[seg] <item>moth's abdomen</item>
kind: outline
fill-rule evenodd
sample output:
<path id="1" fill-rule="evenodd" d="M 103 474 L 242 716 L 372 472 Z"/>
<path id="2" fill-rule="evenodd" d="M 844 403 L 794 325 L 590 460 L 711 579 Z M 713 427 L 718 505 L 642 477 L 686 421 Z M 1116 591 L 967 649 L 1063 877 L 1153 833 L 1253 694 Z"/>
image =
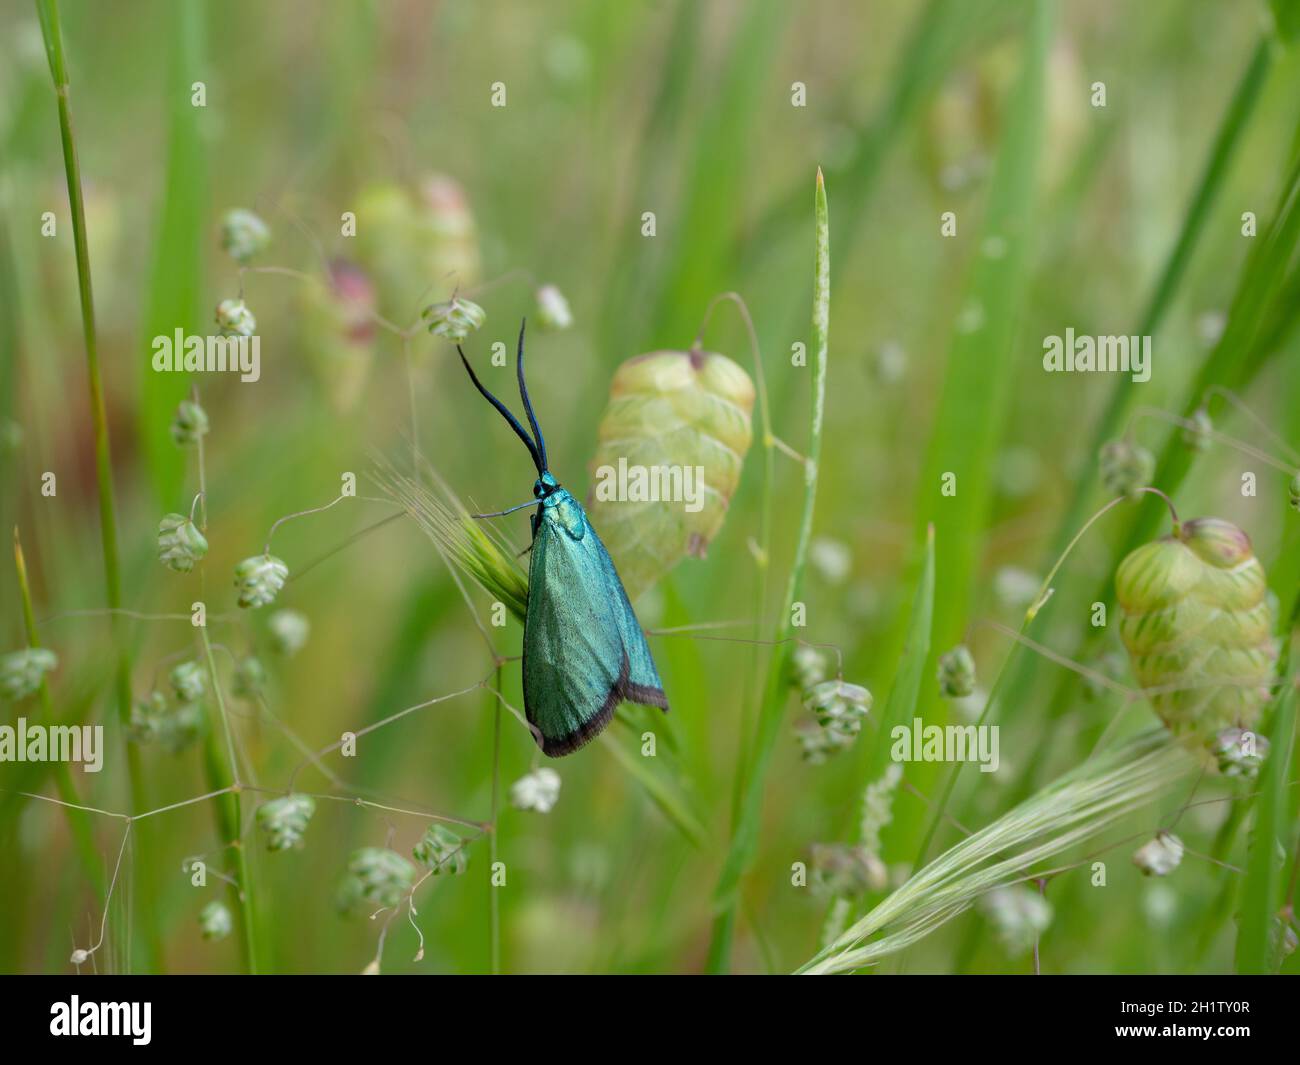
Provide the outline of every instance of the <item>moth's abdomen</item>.
<path id="1" fill-rule="evenodd" d="M 1207 750 L 1219 732 L 1228 728 L 1253 729 L 1271 695 L 1269 686 L 1276 657 L 1273 603 L 1269 597 L 1264 572 L 1244 531 L 1220 519 L 1200 519 L 1183 524 L 1175 535 L 1138 548 L 1123 560 L 1116 574 L 1116 590 L 1122 613 L 1120 631 L 1138 680 L 1159 716 L 1175 735 L 1200 753 Z"/>

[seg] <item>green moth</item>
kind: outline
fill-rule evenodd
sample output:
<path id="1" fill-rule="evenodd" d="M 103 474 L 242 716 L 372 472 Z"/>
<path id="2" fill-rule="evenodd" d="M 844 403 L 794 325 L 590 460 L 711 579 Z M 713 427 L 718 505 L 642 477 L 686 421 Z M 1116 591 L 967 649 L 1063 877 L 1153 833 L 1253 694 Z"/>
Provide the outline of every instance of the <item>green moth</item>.
<path id="1" fill-rule="evenodd" d="M 533 489 L 533 500 L 499 512 L 474 517 L 497 517 L 535 505 L 523 647 L 523 688 L 526 717 L 543 752 L 554 758 L 574 752 L 600 733 L 623 701 L 669 710 L 667 700 L 644 635 L 613 562 L 578 500 L 549 472 L 545 442 L 527 392 L 524 371 L 524 325 L 520 331 L 517 356 L 518 386 L 532 435 L 478 379 L 463 352 L 458 346 L 463 364 L 477 390 L 493 405 L 527 447 L 538 473 Z"/>

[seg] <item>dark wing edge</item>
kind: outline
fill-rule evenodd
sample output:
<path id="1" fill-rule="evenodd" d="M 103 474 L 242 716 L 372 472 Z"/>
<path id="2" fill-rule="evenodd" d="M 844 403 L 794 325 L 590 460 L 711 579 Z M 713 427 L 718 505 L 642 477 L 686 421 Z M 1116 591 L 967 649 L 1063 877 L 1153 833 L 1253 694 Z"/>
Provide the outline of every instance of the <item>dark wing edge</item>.
<path id="1" fill-rule="evenodd" d="M 543 735 L 541 746 L 544 754 L 550 757 L 561 757 L 575 752 L 590 742 L 608 726 L 620 704 L 625 701 L 648 706 L 655 706 L 668 713 L 669 708 L 666 696 L 661 689 L 630 682 L 630 659 L 624 647 L 621 671 L 597 713 L 585 721 L 576 729 L 562 737 L 552 739 Z"/>

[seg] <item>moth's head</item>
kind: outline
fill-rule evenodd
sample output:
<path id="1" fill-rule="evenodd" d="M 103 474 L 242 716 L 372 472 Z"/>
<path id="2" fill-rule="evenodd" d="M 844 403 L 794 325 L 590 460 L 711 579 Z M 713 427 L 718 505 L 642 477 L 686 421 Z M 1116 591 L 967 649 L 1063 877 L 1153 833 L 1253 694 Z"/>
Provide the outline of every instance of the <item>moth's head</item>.
<path id="1" fill-rule="evenodd" d="M 549 470 L 543 472 L 535 482 L 533 492 L 535 498 L 539 500 L 543 500 L 559 488 L 559 484 Z"/>

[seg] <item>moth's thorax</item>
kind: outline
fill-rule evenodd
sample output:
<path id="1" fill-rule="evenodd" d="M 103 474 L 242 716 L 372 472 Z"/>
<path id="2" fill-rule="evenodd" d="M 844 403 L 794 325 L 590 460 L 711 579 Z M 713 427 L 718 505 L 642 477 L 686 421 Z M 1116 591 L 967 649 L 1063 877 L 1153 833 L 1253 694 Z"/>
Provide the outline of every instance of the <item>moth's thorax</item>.
<path id="1" fill-rule="evenodd" d="M 544 519 L 561 528 L 576 542 L 584 538 L 587 528 L 587 520 L 583 508 L 573 496 L 564 488 L 556 488 L 541 499 Z"/>

